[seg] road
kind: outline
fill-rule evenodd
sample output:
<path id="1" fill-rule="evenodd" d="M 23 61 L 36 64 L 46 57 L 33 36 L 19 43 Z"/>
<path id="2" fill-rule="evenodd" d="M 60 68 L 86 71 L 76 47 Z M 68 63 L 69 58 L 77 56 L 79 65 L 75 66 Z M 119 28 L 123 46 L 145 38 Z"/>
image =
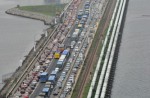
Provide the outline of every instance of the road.
<path id="1" fill-rule="evenodd" d="M 30 97 L 33 98 L 35 98 L 42 90 L 45 85 L 45 83 L 39 83 L 38 85 Z M 47 71 L 49 75 L 52 71 L 52 69 L 53 71 L 56 66 L 57 60 L 55 59 L 53 60 L 52 60 L 51 64 L 50 64 L 48 69 L 47 70 Z M 71 42 L 71 38 L 66 38 L 64 42 L 65 46 L 69 46 Z M 73 33 L 76 26 L 75 23 L 74 24 L 69 33 L 71 36 L 72 34 Z M 56 96 L 51 95 L 51 98 L 55 98 Z M 58 77 L 59 78 L 61 72 L 60 70 Z M 83 7 L 83 1 L 81 5 L 80 7 Z M 38 66 L 38 63 L 37 64 Z"/>
<path id="2" fill-rule="evenodd" d="M 79 89 L 77 94 L 79 95 L 75 98 L 82 98 L 82 96 L 85 84 L 87 83 L 88 80 L 89 82 L 90 73 L 92 69 L 92 66 L 97 58 L 96 54 L 98 50 L 98 48 L 103 38 L 102 34 L 103 36 L 105 32 L 105 31 L 107 28 L 109 24 L 110 19 L 113 11 L 113 7 L 112 9 L 111 6 L 114 6 L 115 3 L 112 3 L 112 0 L 111 1 L 107 1 L 109 2 L 106 8 L 106 11 L 105 12 L 103 18 L 100 14 L 100 17 L 102 17 L 101 24 L 100 22 L 99 34 L 95 36 L 98 36 L 96 41 L 95 44 L 94 49 L 90 51 L 89 55 L 86 62 L 87 62 L 86 64 L 86 68 L 84 70 L 83 75 L 81 79 L 82 79 L 81 82 L 80 89 Z M 96 14 L 95 16 L 94 14 L 95 18 L 97 18 Z M 95 5 L 98 7 L 99 7 L 97 4 Z M 105 10 L 105 9 L 101 8 L 104 10 Z M 107 2 L 103 3 L 104 4 Z M 104 6 L 106 6 L 105 4 Z M 95 19 L 94 21 L 96 21 Z M 101 11 L 100 12 L 101 14 Z"/>

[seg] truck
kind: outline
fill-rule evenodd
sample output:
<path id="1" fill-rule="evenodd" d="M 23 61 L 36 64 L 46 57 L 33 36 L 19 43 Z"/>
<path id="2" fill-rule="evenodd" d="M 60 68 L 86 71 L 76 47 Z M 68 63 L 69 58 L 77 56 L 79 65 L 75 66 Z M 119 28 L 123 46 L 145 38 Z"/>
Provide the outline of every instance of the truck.
<path id="1" fill-rule="evenodd" d="M 62 54 L 62 55 L 66 55 L 66 57 L 68 57 L 70 53 L 69 50 L 70 49 L 67 49 L 63 51 Z"/>
<path id="2" fill-rule="evenodd" d="M 39 95 L 40 97 L 45 98 L 49 98 L 50 94 L 50 88 L 46 88 L 44 87 L 42 91 Z"/>
<path id="3" fill-rule="evenodd" d="M 57 77 L 57 71 L 53 70 L 50 75 L 53 76 Z"/>
<path id="4" fill-rule="evenodd" d="M 60 69 L 58 70 L 62 70 L 64 66 L 66 59 L 66 55 L 61 55 L 61 56 L 57 62 L 57 67 Z"/>
<path id="5" fill-rule="evenodd" d="M 55 60 L 56 59 L 59 59 L 61 54 L 61 52 L 60 51 L 56 51 L 54 55 Z"/>
<path id="6" fill-rule="evenodd" d="M 75 32 L 77 31 L 73 32 L 71 39 L 72 41 L 76 41 L 79 35 L 79 32 Z"/>
<path id="7" fill-rule="evenodd" d="M 50 81 L 52 85 L 53 83 L 53 86 L 56 82 L 56 76 L 52 75 L 50 75 L 48 79 L 49 83 Z"/>
<path id="8" fill-rule="evenodd" d="M 44 83 L 47 81 L 48 77 L 48 73 L 46 72 L 44 72 L 40 74 L 40 79 L 39 79 L 41 83 L 45 82 Z"/>

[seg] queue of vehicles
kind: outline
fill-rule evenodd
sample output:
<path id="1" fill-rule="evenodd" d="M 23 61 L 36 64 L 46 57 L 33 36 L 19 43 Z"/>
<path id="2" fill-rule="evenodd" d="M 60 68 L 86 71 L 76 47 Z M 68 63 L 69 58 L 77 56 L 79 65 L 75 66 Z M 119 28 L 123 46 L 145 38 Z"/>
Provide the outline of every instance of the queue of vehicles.
<path id="1" fill-rule="evenodd" d="M 81 41 L 78 41 L 78 38 L 81 33 L 83 28 L 81 29 L 80 30 L 78 26 L 75 30 L 75 33 L 72 34 L 71 39 L 73 42 L 74 40 L 74 45 L 77 46 L 73 48 L 74 50 L 73 49 L 74 54 L 73 52 L 70 57 L 69 56 L 70 53 L 69 51 L 71 50 L 67 49 L 65 50 L 61 53 L 62 52 L 58 52 L 62 54 L 61 55 L 61 56 L 56 59 L 58 59 L 57 64 L 57 68 L 60 68 L 58 69 L 63 71 L 62 72 L 60 75 L 60 78 L 59 76 L 57 83 L 55 80 L 56 84 L 55 87 L 53 86 L 54 88 L 52 92 L 53 95 L 57 96 L 59 94 L 60 90 L 62 87 L 62 85 L 66 77 L 68 72 L 71 68 L 72 62 L 75 58 L 75 55 L 77 55 L 77 53 L 79 50 L 79 46 L 81 45 Z M 78 68 L 79 68 L 84 56 L 83 57 L 83 52 L 84 54 L 86 50 L 85 48 L 87 47 L 83 47 L 82 50 L 83 51 L 80 51 L 79 55 L 76 60 L 74 66 L 72 70 L 72 74 L 70 76 L 69 74 L 69 79 L 67 81 L 66 86 L 63 92 L 64 92 L 63 95 L 60 96 L 60 98 L 63 96 L 66 96 L 69 92 L 69 90 L 70 92 L 75 80 L 75 76 L 78 70 Z M 73 35 L 76 35 L 76 37 L 75 39 Z M 69 60 L 67 61 L 66 59 L 69 57 Z M 76 50 L 76 47 L 78 47 L 78 50 Z M 86 41 L 85 43 L 87 43 Z"/>
<path id="2" fill-rule="evenodd" d="M 73 50 L 69 59 L 66 65 L 66 66 L 63 71 L 65 72 L 68 72 L 68 70 L 66 71 L 66 68 L 67 70 L 69 66 L 70 71 L 67 76 L 66 79 L 65 84 L 63 88 L 59 98 L 67 98 L 67 94 L 68 96 L 72 90 L 72 88 L 75 83 L 76 75 L 79 69 L 80 69 L 83 62 L 82 62 L 84 58 L 85 52 L 88 45 L 88 41 L 86 39 L 87 32 L 83 32 L 85 31 L 85 28 L 84 28 L 88 18 L 88 16 L 83 13 L 86 12 L 82 10 L 83 11 L 82 16 L 80 13 L 81 18 L 78 17 L 79 15 L 78 13 L 77 17 L 79 19 L 75 21 L 77 21 L 76 24 L 77 25 L 74 31 L 76 33 L 73 33 L 71 37 L 72 37 L 71 40 L 72 38 L 71 45 L 71 49 L 73 49 Z M 90 2 L 88 0 L 85 4 L 86 7 L 87 5 L 86 6 L 87 2 L 90 6 Z M 81 26 L 83 27 L 79 27 L 79 24 L 83 25 Z M 81 12 L 81 11 L 80 9 L 79 13 Z M 76 34 L 76 39 L 75 37 Z M 83 9 L 85 10 L 85 8 Z M 74 63 L 73 61 L 74 59 Z"/>
<path id="3" fill-rule="evenodd" d="M 67 56 L 62 55 L 60 55 L 63 50 L 64 52 L 65 46 L 63 45 L 61 45 L 64 40 L 65 39 L 67 34 L 71 28 L 76 18 L 75 18 L 77 10 L 77 6 L 80 4 L 80 0 L 74 0 L 70 6 L 69 8 L 68 15 L 67 19 L 66 19 L 64 24 L 60 24 L 57 29 L 56 32 L 57 35 L 54 37 L 53 41 L 49 43 L 47 47 L 44 51 L 44 52 L 40 57 L 38 61 L 40 63 L 33 66 L 35 67 L 30 71 L 28 75 L 19 87 L 15 94 L 14 93 L 14 98 L 29 98 L 29 97 L 32 93 L 38 84 L 39 83 L 45 83 L 45 86 L 41 92 L 38 97 L 42 98 L 42 97 L 44 98 L 50 95 L 51 89 L 54 89 L 55 92 L 54 84 L 55 85 L 57 78 L 54 74 L 48 75 L 47 69 L 50 65 L 50 64 L 53 59 L 54 58 L 58 59 L 57 66 L 54 71 L 56 72 L 60 71 L 63 67 L 63 63 L 68 56 L 67 57 L 68 54 L 65 55 Z M 65 74 L 64 72 L 61 75 L 63 80 L 64 77 L 65 79 Z M 58 63 L 58 62 L 62 62 L 60 63 Z M 68 51 L 70 50 L 65 50 Z M 56 52 L 56 56 L 55 54 Z"/>

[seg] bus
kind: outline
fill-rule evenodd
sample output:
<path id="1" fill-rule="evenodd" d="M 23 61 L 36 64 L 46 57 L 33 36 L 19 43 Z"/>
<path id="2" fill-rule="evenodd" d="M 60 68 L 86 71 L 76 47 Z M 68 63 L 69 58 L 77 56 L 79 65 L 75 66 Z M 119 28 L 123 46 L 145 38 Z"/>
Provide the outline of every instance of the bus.
<path id="1" fill-rule="evenodd" d="M 46 72 L 44 72 L 40 74 L 40 80 L 41 84 L 43 81 L 45 83 L 48 79 L 48 73 Z"/>
<path id="2" fill-rule="evenodd" d="M 66 55 L 61 55 L 61 56 L 57 62 L 57 65 L 60 70 L 62 70 L 63 67 L 66 60 Z"/>
<path id="3" fill-rule="evenodd" d="M 50 75 L 48 79 L 48 81 L 52 83 L 54 85 L 56 82 L 56 76 L 52 75 Z"/>
<path id="4" fill-rule="evenodd" d="M 54 75 L 53 76 L 57 77 L 57 71 L 53 70 L 50 75 Z"/>
<path id="5" fill-rule="evenodd" d="M 63 51 L 62 54 L 62 55 L 66 55 L 68 57 L 70 53 L 69 54 L 69 49 L 68 51 L 67 49 Z"/>

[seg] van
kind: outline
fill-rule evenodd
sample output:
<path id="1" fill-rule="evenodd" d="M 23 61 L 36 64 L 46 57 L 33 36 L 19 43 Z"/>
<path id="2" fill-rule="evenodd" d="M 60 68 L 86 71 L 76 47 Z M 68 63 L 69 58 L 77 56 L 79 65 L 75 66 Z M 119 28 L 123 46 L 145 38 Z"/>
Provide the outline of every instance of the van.
<path id="1" fill-rule="evenodd" d="M 54 87 L 53 94 L 54 95 L 58 95 L 59 91 L 58 87 L 56 87 L 55 89 Z"/>

